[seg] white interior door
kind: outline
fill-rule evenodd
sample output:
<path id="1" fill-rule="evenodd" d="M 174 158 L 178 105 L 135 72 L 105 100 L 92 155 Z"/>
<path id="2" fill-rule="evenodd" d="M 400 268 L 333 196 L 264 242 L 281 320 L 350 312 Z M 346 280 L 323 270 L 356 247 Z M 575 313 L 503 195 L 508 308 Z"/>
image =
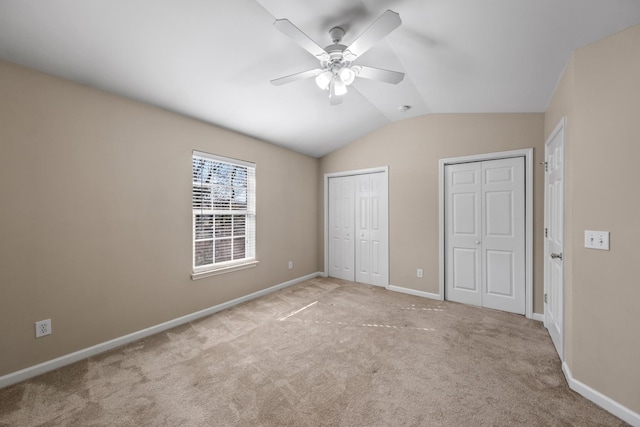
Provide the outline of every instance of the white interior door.
<path id="1" fill-rule="evenodd" d="M 447 165 L 445 169 L 446 191 L 445 197 L 446 227 L 446 296 L 449 300 L 481 306 L 482 302 L 481 287 L 481 209 L 480 205 L 481 189 L 481 162 Z"/>
<path id="2" fill-rule="evenodd" d="M 371 256 L 370 226 L 371 206 L 371 200 L 370 180 L 369 175 L 360 175 L 356 177 L 355 213 L 356 219 L 356 235 L 355 256 L 356 262 L 355 266 L 356 276 L 356 281 L 363 283 L 368 283 L 370 278 Z"/>
<path id="3" fill-rule="evenodd" d="M 563 353 L 563 314 L 564 280 L 563 252 L 564 246 L 563 242 L 564 200 L 564 122 L 561 122 L 545 145 L 545 166 L 546 170 L 545 177 L 545 259 L 544 263 L 545 279 L 545 325 L 549 332 L 561 360 L 564 360 Z"/>
<path id="4" fill-rule="evenodd" d="M 524 157 L 451 165 L 445 166 L 445 223 L 446 229 L 445 248 L 445 283 L 447 299 L 521 314 L 525 314 L 526 308 L 525 198 Z"/>
<path id="5" fill-rule="evenodd" d="M 328 179 L 329 192 L 328 197 L 328 260 L 329 276 L 381 286 L 388 286 L 388 197 L 386 172 L 374 172 L 350 176 L 334 177 Z"/>
<path id="6" fill-rule="evenodd" d="M 524 157 L 489 161 L 482 162 L 482 210 L 483 230 L 482 243 L 483 292 L 482 305 L 486 307 L 525 315 L 525 206 Z"/>
<path id="7" fill-rule="evenodd" d="M 354 249 L 354 177 L 350 176 L 349 177 L 329 178 L 329 276 L 353 281 L 355 280 L 354 263 L 355 254 Z"/>
<path id="8" fill-rule="evenodd" d="M 356 228 L 356 246 L 355 250 L 356 264 L 355 269 L 357 282 L 383 286 L 388 285 L 388 270 L 387 215 L 388 211 L 387 202 L 386 180 L 383 173 L 372 173 L 356 176 L 356 202 L 355 206 Z"/>

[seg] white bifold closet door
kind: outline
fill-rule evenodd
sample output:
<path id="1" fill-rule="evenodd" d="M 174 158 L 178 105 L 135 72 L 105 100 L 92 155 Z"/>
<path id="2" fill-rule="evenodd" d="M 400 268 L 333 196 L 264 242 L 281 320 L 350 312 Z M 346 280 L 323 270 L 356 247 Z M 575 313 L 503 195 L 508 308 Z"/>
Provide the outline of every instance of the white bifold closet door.
<path id="1" fill-rule="evenodd" d="M 366 174 L 329 178 L 329 276 L 380 286 L 388 286 L 388 200 L 385 174 L 380 172 Z"/>
<path id="2" fill-rule="evenodd" d="M 446 299 L 521 314 L 525 314 L 525 201 L 524 158 L 519 157 L 445 166 L 445 247 L 445 279 Z"/>
<path id="3" fill-rule="evenodd" d="M 354 178 L 353 176 L 329 178 L 329 276 L 342 279 L 355 281 L 354 265 L 355 261 L 354 240 L 354 217 L 355 205 L 354 199 L 355 195 Z"/>

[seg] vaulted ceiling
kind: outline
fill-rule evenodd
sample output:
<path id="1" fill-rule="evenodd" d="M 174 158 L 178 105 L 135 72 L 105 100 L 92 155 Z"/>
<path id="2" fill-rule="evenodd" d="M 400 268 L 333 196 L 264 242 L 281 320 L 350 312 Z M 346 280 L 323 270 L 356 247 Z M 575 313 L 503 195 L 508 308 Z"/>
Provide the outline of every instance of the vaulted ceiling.
<path id="1" fill-rule="evenodd" d="M 0 58 L 221 126 L 319 158 L 391 122 L 429 113 L 544 112 L 572 50 L 640 22 L 640 0 L 235 0 L 231 1 L 211 0 L 0 0 Z M 361 64 L 407 73 L 403 81 L 396 85 L 357 78 L 339 105 L 330 106 L 327 92 L 319 89 L 312 78 L 278 86 L 270 85 L 272 79 L 319 67 L 317 59 L 272 26 L 276 18 L 287 18 L 322 47 L 331 44 L 328 29 L 340 25 L 346 32 L 342 43 L 348 45 L 388 8 L 400 14 L 402 25 L 356 60 Z M 399 106 L 410 105 L 410 110 L 401 113 Z"/>

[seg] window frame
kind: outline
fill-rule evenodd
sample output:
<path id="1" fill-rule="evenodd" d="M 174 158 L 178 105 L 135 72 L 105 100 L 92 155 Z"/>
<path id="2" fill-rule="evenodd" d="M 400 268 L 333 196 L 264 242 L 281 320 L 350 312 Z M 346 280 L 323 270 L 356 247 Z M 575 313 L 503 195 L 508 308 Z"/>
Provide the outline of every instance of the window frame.
<path id="1" fill-rule="evenodd" d="M 191 158 L 192 202 L 192 280 L 253 267 L 257 265 L 255 232 L 256 220 L 256 164 L 251 162 L 221 156 L 199 151 L 193 149 Z M 195 181 L 194 166 L 196 158 L 211 162 L 236 167 L 246 168 L 247 173 L 246 180 L 246 186 L 238 186 L 246 190 L 246 209 L 231 208 L 233 200 L 229 200 L 230 206 L 226 209 L 215 208 L 214 189 L 222 186 L 211 181 L 205 183 Z M 216 216 L 244 216 L 244 245 L 245 257 L 240 259 L 216 262 L 215 241 L 231 239 L 231 247 L 233 247 L 235 229 L 232 225 L 227 231 L 232 234 L 225 236 L 216 236 Z M 212 240 L 212 252 L 213 263 L 196 266 L 196 250 L 197 242 L 202 242 Z M 211 231 L 211 237 L 197 239 L 197 219 L 204 215 L 211 215 L 212 226 Z M 204 209 L 200 199 L 200 209 L 196 207 L 197 202 L 196 189 L 201 195 L 204 187 L 210 187 L 212 196 L 211 209 Z"/>

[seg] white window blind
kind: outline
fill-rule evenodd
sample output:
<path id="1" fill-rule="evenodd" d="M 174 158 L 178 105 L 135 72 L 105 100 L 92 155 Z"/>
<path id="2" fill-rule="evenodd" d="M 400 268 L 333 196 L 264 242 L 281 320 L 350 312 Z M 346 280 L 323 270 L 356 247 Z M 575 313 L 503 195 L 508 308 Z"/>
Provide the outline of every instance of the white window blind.
<path id="1" fill-rule="evenodd" d="M 197 273 L 235 265 L 255 260 L 255 164 L 194 151 L 192 167 L 193 185 L 192 200 L 193 222 L 193 272 Z"/>

